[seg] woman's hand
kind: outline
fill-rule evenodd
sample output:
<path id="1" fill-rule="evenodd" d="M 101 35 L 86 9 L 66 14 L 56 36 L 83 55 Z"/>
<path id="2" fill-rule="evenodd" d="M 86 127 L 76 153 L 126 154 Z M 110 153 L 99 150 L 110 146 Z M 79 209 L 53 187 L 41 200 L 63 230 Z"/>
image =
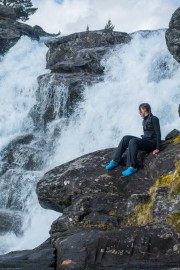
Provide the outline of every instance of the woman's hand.
<path id="1" fill-rule="evenodd" d="M 161 151 L 159 149 L 155 149 L 153 152 L 153 154 L 157 154 Z"/>

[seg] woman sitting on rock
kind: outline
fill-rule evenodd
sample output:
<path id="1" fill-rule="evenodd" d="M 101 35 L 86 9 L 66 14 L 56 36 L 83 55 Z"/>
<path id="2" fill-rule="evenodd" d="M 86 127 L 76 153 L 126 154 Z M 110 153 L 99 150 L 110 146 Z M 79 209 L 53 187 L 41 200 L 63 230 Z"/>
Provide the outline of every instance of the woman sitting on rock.
<path id="1" fill-rule="evenodd" d="M 106 167 L 107 170 L 110 170 L 120 165 L 122 165 L 122 155 L 128 147 L 127 164 L 128 168 L 122 172 L 123 177 L 124 176 L 129 176 L 132 174 L 136 173 L 138 169 L 137 166 L 137 156 L 138 150 L 153 151 L 153 154 L 158 154 L 160 150 L 161 140 L 161 133 L 160 128 L 159 119 L 151 113 L 151 108 L 149 104 L 147 103 L 143 103 L 139 105 L 139 114 L 144 118 L 143 121 L 143 127 L 144 135 L 141 135 L 142 138 L 140 138 L 133 136 L 128 135 L 124 136 L 120 142 L 118 147 L 114 155 L 112 160 L 110 162 Z"/>

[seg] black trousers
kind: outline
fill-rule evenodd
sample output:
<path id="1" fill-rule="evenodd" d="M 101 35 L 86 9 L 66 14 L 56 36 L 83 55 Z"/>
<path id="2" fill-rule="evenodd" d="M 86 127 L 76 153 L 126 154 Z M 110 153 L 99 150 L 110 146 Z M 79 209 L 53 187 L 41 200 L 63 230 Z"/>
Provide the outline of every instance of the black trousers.
<path id="1" fill-rule="evenodd" d="M 127 135 L 123 137 L 119 144 L 113 157 L 113 160 L 117 162 L 121 162 L 122 156 L 122 155 L 128 147 L 127 163 L 127 166 L 136 168 L 137 166 L 137 156 L 138 150 L 152 151 L 156 149 L 156 141 L 152 140 L 148 140 L 139 138 L 134 136 Z"/>

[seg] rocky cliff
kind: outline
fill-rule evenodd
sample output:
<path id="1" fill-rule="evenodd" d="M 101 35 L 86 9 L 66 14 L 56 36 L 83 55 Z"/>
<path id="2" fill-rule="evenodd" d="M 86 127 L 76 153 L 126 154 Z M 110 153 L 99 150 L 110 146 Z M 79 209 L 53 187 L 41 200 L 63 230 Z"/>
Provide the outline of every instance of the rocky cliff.
<path id="1" fill-rule="evenodd" d="M 180 63 L 180 8 L 178 8 L 173 14 L 171 20 L 169 24 L 169 29 L 167 29 L 166 34 L 166 41 L 168 48 L 170 52 L 177 61 L 178 62 Z"/>
<path id="2" fill-rule="evenodd" d="M 0 5 L 0 54 L 5 54 L 11 47 L 15 45 L 22 35 L 26 35 L 32 39 L 38 40 L 42 36 L 54 36 L 51 34 L 47 34 L 49 33 L 44 32 L 42 28 L 38 26 L 32 27 L 26 24 L 16 21 L 16 16 L 14 11 L 13 8 Z"/>
<path id="3" fill-rule="evenodd" d="M 37 270 L 55 269 L 59 270 L 66 269 L 87 270 L 94 269 L 98 270 L 159 269 L 180 269 L 180 249 L 179 245 L 180 221 L 180 131 L 175 131 L 166 138 L 159 156 L 140 152 L 138 156 L 139 170 L 137 174 L 127 178 L 121 176 L 121 171 L 125 168 L 119 167 L 112 171 L 106 172 L 105 167 L 115 149 L 107 149 L 91 153 L 56 167 L 44 175 L 37 185 L 37 193 L 39 201 L 42 207 L 55 210 L 64 214 L 52 223 L 50 234 L 50 238 L 36 249 L 10 253 L 0 257 L 0 269 L 24 269 Z M 38 77 L 38 88 L 36 94 L 36 104 L 28 114 L 34 123 L 34 133 L 15 139 L 0 152 L 4 162 L 0 172 L 8 184 L 10 174 L 15 174 L 15 167 L 27 171 L 39 171 L 48 160 L 44 160 L 44 151 L 51 153 L 54 136 L 51 139 L 52 143 L 48 144 L 46 140 L 46 127 L 55 119 L 68 119 L 72 114 L 78 102 L 82 100 L 85 86 L 100 82 L 103 78 L 104 69 L 101 63 L 102 56 L 118 44 L 122 45 L 130 42 L 132 37 L 125 33 L 101 31 L 88 31 L 50 40 L 46 43 L 49 49 L 47 56 L 47 66 L 52 72 Z M 10 25 L 18 25 L 8 37 L 3 36 L 4 44 L 1 49 L 3 53 L 9 49 L 23 33 L 19 31 L 15 39 L 17 27 L 23 27 L 16 22 L 12 10 L 8 10 L 8 18 L 1 16 L 1 22 Z M 59 85 L 64 85 L 67 92 L 61 106 L 55 107 Z M 0 227 L 3 232 L 11 224 L 11 216 L 6 217 L 2 214 L 4 221 Z M 16 219 L 10 231 L 16 230 L 20 220 Z M 33 31 L 32 38 L 38 38 L 38 34 Z M 40 135 L 39 130 L 44 130 L 44 137 Z M 61 132 L 54 129 L 54 135 Z M 23 206 L 19 202 L 18 211 Z M 123 159 L 126 161 L 126 152 Z"/>

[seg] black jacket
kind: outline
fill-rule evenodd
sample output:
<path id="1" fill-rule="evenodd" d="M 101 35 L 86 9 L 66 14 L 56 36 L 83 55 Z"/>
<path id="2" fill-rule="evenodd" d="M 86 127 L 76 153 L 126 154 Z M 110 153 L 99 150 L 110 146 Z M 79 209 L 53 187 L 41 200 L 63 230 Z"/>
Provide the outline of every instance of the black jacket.
<path id="1" fill-rule="evenodd" d="M 161 141 L 161 132 L 160 128 L 159 119 L 151 113 L 151 114 L 147 115 L 149 116 L 144 117 L 143 124 L 142 122 L 143 127 L 144 135 L 140 136 L 144 139 L 155 141 L 156 141 L 156 149 L 159 149 L 160 151 Z"/>

